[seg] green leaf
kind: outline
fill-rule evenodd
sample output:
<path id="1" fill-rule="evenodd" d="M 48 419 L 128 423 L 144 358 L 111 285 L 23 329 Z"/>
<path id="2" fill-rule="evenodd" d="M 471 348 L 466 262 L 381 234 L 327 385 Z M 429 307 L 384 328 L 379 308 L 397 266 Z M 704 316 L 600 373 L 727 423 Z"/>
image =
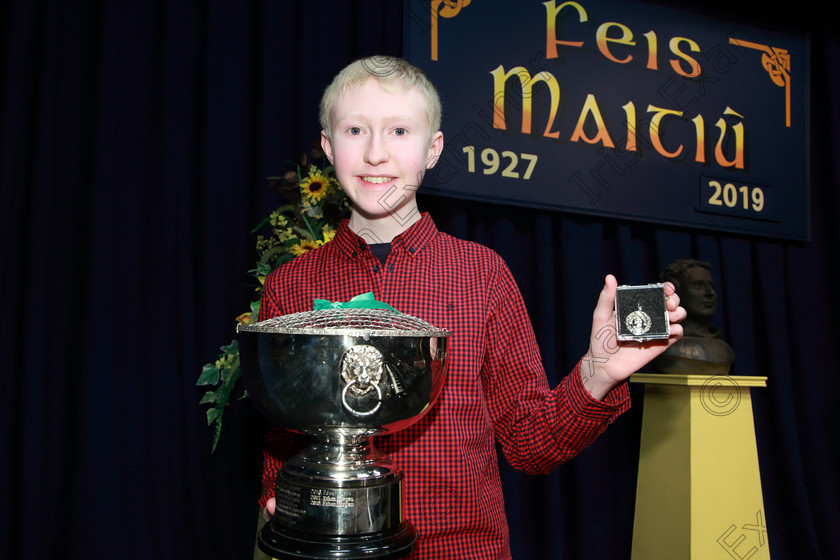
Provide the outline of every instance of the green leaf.
<path id="1" fill-rule="evenodd" d="M 227 405 L 231 393 L 237 381 L 241 375 L 241 370 L 238 357 L 231 365 L 223 377 L 223 381 L 221 385 L 217 390 L 217 400 L 218 406 L 223 407 Z"/>
<path id="2" fill-rule="evenodd" d="M 286 253 L 280 257 L 277 261 L 277 266 L 279 266 L 286 263 L 287 262 L 291 261 L 294 257 L 295 256 L 289 253 Z"/>
<path id="3" fill-rule="evenodd" d="M 228 383 L 232 376 L 236 376 L 238 368 L 238 363 L 230 364 L 223 368 L 221 372 L 221 387 L 224 387 Z"/>
<path id="4" fill-rule="evenodd" d="M 219 416 L 218 421 L 216 425 L 215 432 L 211 447 L 211 453 L 214 453 L 220 438 L 222 423 L 221 415 Z"/>
<path id="5" fill-rule="evenodd" d="M 220 354 L 220 357 L 225 355 L 238 354 L 239 349 L 238 348 L 238 340 L 235 339 L 229 344 L 221 347 L 222 354 Z"/>
<path id="6" fill-rule="evenodd" d="M 258 276 L 259 275 L 268 275 L 273 269 L 271 265 L 267 262 L 259 262 L 257 268 L 252 272 L 256 272 Z M 277 251 L 274 253 L 278 253 L 281 251 Z"/>
<path id="7" fill-rule="evenodd" d="M 206 392 L 202 399 L 200 400 L 199 404 L 211 403 L 215 403 L 217 399 L 216 397 L 216 393 L 211 391 L 207 391 L 209 392 Z"/>
<path id="8" fill-rule="evenodd" d="M 260 229 L 262 229 L 265 225 L 269 223 L 270 219 L 270 215 L 268 216 L 267 216 L 260 222 L 258 224 L 255 228 L 250 231 L 251 234 L 257 233 Z"/>
<path id="9" fill-rule="evenodd" d="M 208 363 L 203 366 L 202 372 L 197 382 L 197 385 L 213 385 L 219 383 L 220 372 L 214 363 Z"/>
<path id="10" fill-rule="evenodd" d="M 292 229 L 294 231 L 298 234 L 301 239 L 315 240 L 314 233 L 308 228 L 302 228 L 298 226 L 293 226 Z M 304 222 L 308 225 L 308 221 L 304 218 Z"/>
<path id="11" fill-rule="evenodd" d="M 271 260 L 284 253 L 289 242 L 287 241 L 282 244 L 279 243 L 262 253 L 260 260 L 257 264 L 260 271 L 263 273 L 264 269 L 259 267 L 265 266 L 269 267 L 268 271 L 271 271 Z"/>
<path id="12" fill-rule="evenodd" d="M 313 240 L 318 239 L 314 229 L 310 222 L 307 218 L 304 212 L 301 213 L 301 218 L 305 225 L 309 238 Z"/>
<path id="13" fill-rule="evenodd" d="M 276 212 L 280 214 L 286 214 L 290 212 L 293 212 L 296 208 L 296 206 L 291 204 L 287 204 L 277 208 L 275 211 Z"/>
<path id="14" fill-rule="evenodd" d="M 207 411 L 207 425 L 212 425 L 217 419 L 220 423 L 221 419 L 222 409 L 213 407 Z"/>

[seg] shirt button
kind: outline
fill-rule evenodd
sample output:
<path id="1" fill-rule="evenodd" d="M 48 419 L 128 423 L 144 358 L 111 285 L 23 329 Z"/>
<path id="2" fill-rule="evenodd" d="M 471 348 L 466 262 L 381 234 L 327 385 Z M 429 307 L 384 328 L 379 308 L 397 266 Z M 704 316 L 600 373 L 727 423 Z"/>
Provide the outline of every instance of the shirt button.
<path id="1" fill-rule="evenodd" d="M 376 264 L 373 268 L 374 273 L 375 272 L 379 272 L 380 269 L 378 265 L 377 267 Z"/>
<path id="2" fill-rule="evenodd" d="M 390 265 L 387 267 L 387 271 L 389 272 L 393 272 L 394 270 L 394 265 Z"/>

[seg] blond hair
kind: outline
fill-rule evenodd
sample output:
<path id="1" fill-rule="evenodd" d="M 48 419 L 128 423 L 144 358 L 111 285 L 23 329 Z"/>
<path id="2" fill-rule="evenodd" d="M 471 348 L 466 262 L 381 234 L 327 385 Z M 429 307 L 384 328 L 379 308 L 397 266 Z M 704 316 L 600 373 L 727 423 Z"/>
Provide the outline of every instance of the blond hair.
<path id="1" fill-rule="evenodd" d="M 439 94 L 434 86 L 420 69 L 401 58 L 389 56 L 372 56 L 354 61 L 339 72 L 325 91 L 321 100 L 319 117 L 321 126 L 329 137 L 331 137 L 331 122 L 332 112 L 339 97 L 345 93 L 349 88 L 362 86 L 368 79 L 375 78 L 382 89 L 390 92 L 394 86 L 407 90 L 416 86 L 424 99 L 428 116 L 429 132 L 431 136 L 440 129 L 442 109 Z"/>

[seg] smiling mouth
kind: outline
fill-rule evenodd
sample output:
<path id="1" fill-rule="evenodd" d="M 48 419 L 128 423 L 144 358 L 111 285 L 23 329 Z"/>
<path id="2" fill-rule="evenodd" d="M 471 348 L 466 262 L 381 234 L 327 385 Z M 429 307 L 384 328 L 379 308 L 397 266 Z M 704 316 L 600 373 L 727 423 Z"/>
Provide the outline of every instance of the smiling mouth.
<path id="1" fill-rule="evenodd" d="M 374 184 L 381 184 L 392 181 L 396 177 L 362 176 L 361 179 L 366 182 Z"/>

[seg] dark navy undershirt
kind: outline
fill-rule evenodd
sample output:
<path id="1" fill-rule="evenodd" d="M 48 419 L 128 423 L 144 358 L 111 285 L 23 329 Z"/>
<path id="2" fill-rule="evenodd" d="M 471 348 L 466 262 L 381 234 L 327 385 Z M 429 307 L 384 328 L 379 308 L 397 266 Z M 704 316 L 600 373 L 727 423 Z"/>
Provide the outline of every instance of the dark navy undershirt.
<path id="1" fill-rule="evenodd" d="M 369 247 L 372 253 L 381 263 L 384 266 L 388 256 L 389 256 L 391 249 L 391 243 L 378 243 L 376 244 L 370 244 Z"/>

